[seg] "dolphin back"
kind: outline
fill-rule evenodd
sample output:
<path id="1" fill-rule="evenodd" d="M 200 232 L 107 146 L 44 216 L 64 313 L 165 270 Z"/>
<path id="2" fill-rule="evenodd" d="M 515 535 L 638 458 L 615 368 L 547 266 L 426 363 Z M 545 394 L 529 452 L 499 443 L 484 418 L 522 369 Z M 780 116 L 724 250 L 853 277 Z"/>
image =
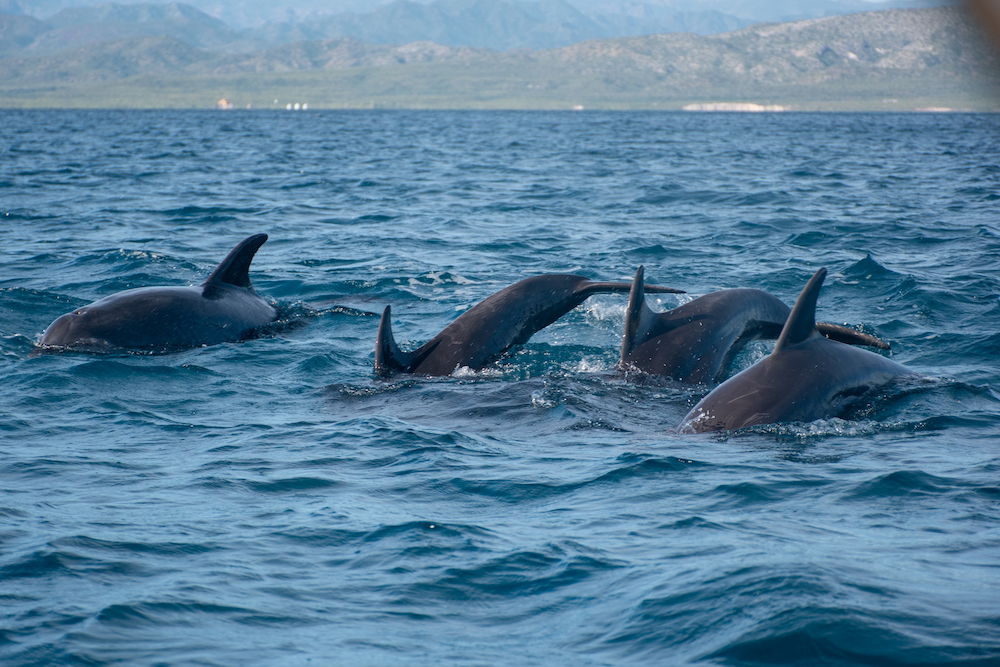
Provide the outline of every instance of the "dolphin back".
<path id="1" fill-rule="evenodd" d="M 267 239 L 267 234 L 257 234 L 246 239 L 233 249 L 201 287 L 166 286 L 137 288 L 113 294 L 57 318 L 43 333 L 39 342 L 42 346 L 99 352 L 127 349 L 166 351 L 240 340 L 252 335 L 255 329 L 275 320 L 278 312 L 251 288 L 248 270 L 255 253 Z"/>
<path id="2" fill-rule="evenodd" d="M 380 376 L 395 371 L 431 375 L 449 375 L 461 366 L 479 370 L 497 359 L 512 346 L 526 343 L 533 335 L 569 312 L 593 294 L 630 292 L 631 283 L 592 281 L 582 276 L 571 274 L 544 274 L 521 280 L 491 295 L 462 314 L 430 341 L 413 352 L 405 352 L 396 345 L 392 333 L 389 307 L 384 311 L 376 344 L 375 369 Z M 648 286 L 647 291 L 676 293 L 682 290 L 659 286 Z"/>
<path id="3" fill-rule="evenodd" d="M 816 301 L 827 270 L 819 269 L 804 288 L 790 313 L 773 352 L 765 358 L 719 385 L 693 407 L 683 421 L 679 430 L 689 432 L 729 430 L 762 424 L 781 422 L 806 422 L 840 415 L 861 397 L 901 376 L 912 374 L 906 368 L 880 355 L 820 335 L 815 322 Z"/>
<path id="4" fill-rule="evenodd" d="M 778 338 L 788 322 L 791 311 L 780 299 L 762 290 L 747 288 L 732 289 L 709 293 L 666 312 L 656 313 L 645 303 L 643 281 L 644 269 L 640 266 L 633 284 L 626 313 L 619 368 L 666 376 L 678 381 L 692 383 L 719 381 L 736 356 L 749 341 L 760 338 Z M 874 336 L 843 326 L 823 322 L 815 323 L 807 317 L 800 325 L 803 331 L 795 334 L 796 339 L 812 332 L 813 327 L 826 337 L 847 344 L 889 349 L 889 345 Z M 809 298 L 816 297 L 812 289 Z"/>

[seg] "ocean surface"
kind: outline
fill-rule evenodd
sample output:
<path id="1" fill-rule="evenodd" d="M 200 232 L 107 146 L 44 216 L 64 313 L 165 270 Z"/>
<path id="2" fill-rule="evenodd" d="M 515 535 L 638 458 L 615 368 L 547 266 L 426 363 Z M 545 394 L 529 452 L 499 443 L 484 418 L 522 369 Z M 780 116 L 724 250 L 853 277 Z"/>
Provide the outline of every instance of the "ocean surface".
<path id="1" fill-rule="evenodd" d="M 963 665 L 1000 665 L 1000 116 L 965 114 L 723 114 L 564 112 L 0 111 L 0 665 L 56 665 Z M 627 296 L 597 295 L 486 370 L 436 378 L 373 375 L 378 313 L 391 304 L 395 336 L 404 349 L 418 347 L 476 302 L 524 277 L 557 271 L 628 282 L 643 264 L 648 282 L 688 290 L 686 295 L 649 295 L 658 310 L 725 287 L 763 288 L 791 304 L 816 269 L 828 268 L 817 317 L 863 329 L 892 342 L 891 358 L 922 375 L 841 418 L 698 436 L 676 432 L 683 416 L 712 387 L 622 376 L 616 369 Z M 260 231 L 271 235 L 250 268 L 254 287 L 278 307 L 281 319 L 256 339 L 168 354 L 38 354 L 35 340 L 56 316 L 114 292 L 139 286 L 200 284 L 238 241 Z M 767 355 L 771 342 L 744 349 L 734 371 Z"/>

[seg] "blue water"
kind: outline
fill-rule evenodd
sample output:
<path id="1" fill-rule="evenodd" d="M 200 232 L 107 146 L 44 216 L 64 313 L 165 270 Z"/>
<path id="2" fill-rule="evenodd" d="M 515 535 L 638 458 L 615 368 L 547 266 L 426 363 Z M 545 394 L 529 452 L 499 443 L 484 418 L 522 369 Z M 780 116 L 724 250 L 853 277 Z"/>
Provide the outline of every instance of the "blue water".
<path id="1" fill-rule="evenodd" d="M 0 123 L 0 663 L 7 665 L 998 665 L 1000 649 L 1000 117 L 993 115 L 384 112 L 2 111 Z M 595 297 L 484 372 L 435 379 L 372 375 L 377 313 L 391 303 L 398 342 L 412 350 L 480 299 L 530 274 L 573 271 L 598 280 L 629 280 L 641 263 L 649 282 L 686 289 L 690 294 L 649 296 L 659 309 L 720 288 L 760 287 L 791 303 L 816 269 L 830 269 L 817 309 L 820 319 L 859 326 L 892 342 L 892 358 L 921 374 L 921 381 L 888 390 L 847 418 L 763 427 L 737 434 L 678 435 L 680 418 L 711 387 L 624 378 L 615 371 L 626 300 L 622 294 Z M 255 288 L 278 305 L 282 318 L 263 338 L 165 355 L 35 354 L 37 335 L 61 313 L 127 287 L 199 284 L 238 241 L 258 231 L 271 235 L 250 268 Z M 768 353 L 765 342 L 752 344 L 736 362 L 742 368 Z"/>

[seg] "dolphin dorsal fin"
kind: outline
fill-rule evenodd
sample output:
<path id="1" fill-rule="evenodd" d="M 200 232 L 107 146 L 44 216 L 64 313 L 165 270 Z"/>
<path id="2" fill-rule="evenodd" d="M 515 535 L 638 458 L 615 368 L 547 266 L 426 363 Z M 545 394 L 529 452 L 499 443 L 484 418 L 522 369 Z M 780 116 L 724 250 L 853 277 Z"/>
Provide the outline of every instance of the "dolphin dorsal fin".
<path id="1" fill-rule="evenodd" d="M 268 234 L 257 234 L 246 239 L 236 246 L 220 264 L 204 283 L 206 290 L 212 286 L 224 284 L 248 289 L 252 289 L 249 276 L 249 267 L 257 251 L 268 238 Z"/>
<path id="2" fill-rule="evenodd" d="M 626 363 L 626 359 L 635 347 L 645 341 L 650 328 L 656 316 L 645 300 L 644 277 L 644 266 L 639 266 L 631 286 L 628 305 L 626 310 L 624 332 L 622 342 L 620 363 Z"/>
<path id="3" fill-rule="evenodd" d="M 374 369 L 377 374 L 384 377 L 395 371 L 409 372 L 413 363 L 414 354 L 400 350 L 393 336 L 391 325 L 391 306 L 387 305 L 382 315 L 377 335 Z"/>
<path id="4" fill-rule="evenodd" d="M 818 296 L 827 272 L 826 268 L 821 268 L 812 277 L 800 294 L 786 321 L 772 353 L 777 354 L 786 346 L 794 345 L 807 339 L 816 331 L 815 312 Z"/>

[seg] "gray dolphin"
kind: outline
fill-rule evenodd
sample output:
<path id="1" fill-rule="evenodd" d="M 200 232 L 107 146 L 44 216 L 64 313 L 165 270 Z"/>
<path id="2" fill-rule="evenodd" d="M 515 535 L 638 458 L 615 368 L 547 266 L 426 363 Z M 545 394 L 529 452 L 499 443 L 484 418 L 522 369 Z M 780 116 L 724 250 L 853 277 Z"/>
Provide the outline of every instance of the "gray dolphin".
<path id="1" fill-rule="evenodd" d="M 201 286 L 171 286 L 136 288 L 113 294 L 57 318 L 41 335 L 40 346 L 52 348 L 66 348 L 85 351 L 111 351 L 118 349 L 166 351 L 239 340 L 249 336 L 255 329 L 276 320 L 277 311 L 254 291 L 249 278 L 249 266 L 257 250 L 269 237 L 259 233 L 246 239 L 236 246 Z"/>
<path id="2" fill-rule="evenodd" d="M 805 422 L 838 416 L 861 396 L 900 377 L 914 374 L 903 366 L 877 354 L 824 337 L 817 331 L 815 320 L 816 301 L 827 270 L 821 268 L 811 279 L 798 298 L 770 355 L 719 385 L 693 407 L 683 420 L 680 429 L 683 433 L 729 430 L 763 424 L 782 422 Z"/>
<path id="3" fill-rule="evenodd" d="M 492 295 L 468 310 L 427 343 L 412 352 L 402 351 L 395 342 L 391 327 L 391 306 L 385 308 L 379 327 L 375 352 L 375 372 L 383 376 L 395 371 L 426 375 L 451 375 L 459 366 L 480 370 L 513 346 L 527 342 L 533 334 L 557 320 L 595 293 L 627 293 L 631 288 L 630 283 L 594 282 L 580 275 L 560 274 L 546 274 L 522 280 Z M 646 291 L 662 293 L 683 293 L 679 289 L 647 285 Z"/>
<path id="4" fill-rule="evenodd" d="M 645 302 L 643 285 L 644 267 L 640 266 L 635 275 L 627 308 L 619 367 L 624 370 L 637 370 L 647 373 L 667 376 L 675 380 L 688 383 L 707 383 L 720 382 L 734 358 L 747 343 L 757 338 L 777 338 L 792 309 L 775 296 L 759 289 L 729 289 L 707 294 L 666 312 L 656 313 Z M 829 323 L 817 323 L 817 327 L 823 335 L 843 343 L 889 349 L 889 345 L 875 337 L 850 328 Z"/>

